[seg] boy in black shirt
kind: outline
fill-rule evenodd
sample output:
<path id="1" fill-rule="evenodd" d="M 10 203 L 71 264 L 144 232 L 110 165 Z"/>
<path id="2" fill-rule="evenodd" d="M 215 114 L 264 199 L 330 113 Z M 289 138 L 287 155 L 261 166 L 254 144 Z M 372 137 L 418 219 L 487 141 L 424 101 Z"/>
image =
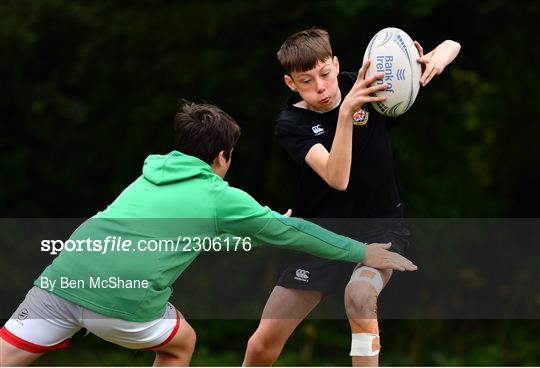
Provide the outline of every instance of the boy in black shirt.
<path id="1" fill-rule="evenodd" d="M 385 99 L 372 94 L 388 87 L 386 83 L 376 84 L 377 79 L 383 79 L 383 73 L 364 78 L 370 62 L 365 61 L 358 73 L 339 72 L 339 61 L 333 55 L 327 31 L 319 29 L 311 29 L 293 34 L 282 44 L 277 56 L 286 73 L 284 79 L 287 86 L 299 95 L 292 97 L 278 115 L 275 130 L 276 137 L 301 168 L 295 216 L 312 218 L 350 218 L 379 219 L 374 222 L 359 221 L 355 229 L 356 235 L 348 234 L 364 242 L 392 243 L 390 249 L 403 255 L 408 245 L 408 231 L 403 225 L 403 214 L 391 146 L 384 117 L 376 112 L 369 103 Z M 351 351 L 353 365 L 376 366 L 380 349 L 376 305 L 378 295 L 390 279 L 392 272 L 344 262 L 329 261 L 299 253 L 293 255 L 267 302 L 258 328 L 248 342 L 244 365 L 271 365 L 278 357 L 285 343 L 294 330 L 327 293 L 345 288 L 345 306 L 352 330 Z M 423 69 L 420 82 L 423 87 L 458 55 L 460 44 L 447 40 L 425 56 L 420 45 L 415 42 Z"/>

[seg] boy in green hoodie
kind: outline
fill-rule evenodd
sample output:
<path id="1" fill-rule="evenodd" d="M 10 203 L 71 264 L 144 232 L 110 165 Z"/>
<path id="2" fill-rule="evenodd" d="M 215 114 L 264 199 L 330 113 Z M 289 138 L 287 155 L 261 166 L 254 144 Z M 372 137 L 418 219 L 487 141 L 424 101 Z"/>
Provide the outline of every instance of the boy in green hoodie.
<path id="1" fill-rule="evenodd" d="M 76 229 L 55 261 L 45 269 L 12 317 L 0 331 L 1 365 L 28 365 L 46 352 L 67 347 L 72 335 L 83 328 L 106 340 L 131 349 L 150 349 L 156 351 L 155 366 L 188 365 L 195 346 L 195 332 L 178 311 L 168 301 L 173 283 L 189 265 L 205 248 L 205 239 L 218 246 L 238 250 L 239 243 L 244 251 L 259 244 L 304 251 L 324 258 L 360 262 L 371 267 L 413 271 L 417 267 L 399 254 L 388 251 L 390 244 L 366 244 L 332 233 L 304 220 L 282 216 L 261 205 L 245 192 L 229 186 L 223 179 L 230 167 L 232 150 L 240 135 L 240 128 L 230 116 L 215 106 L 186 103 L 175 118 L 176 150 L 166 155 L 149 155 L 144 163 L 143 174 L 124 190 L 112 204 Z M 50 244 L 42 242 L 42 250 L 52 249 Z"/>

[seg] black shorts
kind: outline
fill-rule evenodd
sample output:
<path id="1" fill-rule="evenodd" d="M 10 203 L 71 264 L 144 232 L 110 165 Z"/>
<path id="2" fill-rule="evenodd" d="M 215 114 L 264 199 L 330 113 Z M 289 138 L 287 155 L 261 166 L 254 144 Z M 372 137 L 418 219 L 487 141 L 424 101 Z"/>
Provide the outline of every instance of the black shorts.
<path id="1" fill-rule="evenodd" d="M 277 285 L 287 288 L 295 289 L 321 291 L 325 295 L 336 292 L 343 292 L 357 264 L 352 262 L 330 260 L 321 258 L 302 252 L 295 252 L 283 270 L 278 280 Z M 390 250 L 405 256 L 409 243 L 410 233 L 405 227 L 398 227 L 376 235 L 365 237 L 356 237 L 363 242 L 370 243 L 392 243 Z"/>

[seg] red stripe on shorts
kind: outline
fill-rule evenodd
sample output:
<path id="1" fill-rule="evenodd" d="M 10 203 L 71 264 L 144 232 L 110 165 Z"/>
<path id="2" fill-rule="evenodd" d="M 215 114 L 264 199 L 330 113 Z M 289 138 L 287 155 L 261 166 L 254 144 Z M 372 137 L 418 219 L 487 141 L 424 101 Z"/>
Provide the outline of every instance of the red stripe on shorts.
<path id="1" fill-rule="evenodd" d="M 14 346 L 32 353 L 36 353 L 38 354 L 47 352 L 52 350 L 56 350 L 66 348 L 69 346 L 70 339 L 67 339 L 57 344 L 50 346 L 43 346 L 32 343 L 22 339 L 18 337 L 12 333 L 4 327 L 0 331 L 0 337 L 4 339 L 7 342 Z"/>
<path id="2" fill-rule="evenodd" d="M 176 323 L 174 328 L 170 335 L 161 343 L 155 346 L 139 349 L 140 350 L 151 350 L 156 349 L 163 346 L 172 340 L 173 338 L 176 334 L 179 328 L 180 324 L 180 315 L 177 309 L 176 312 Z"/>

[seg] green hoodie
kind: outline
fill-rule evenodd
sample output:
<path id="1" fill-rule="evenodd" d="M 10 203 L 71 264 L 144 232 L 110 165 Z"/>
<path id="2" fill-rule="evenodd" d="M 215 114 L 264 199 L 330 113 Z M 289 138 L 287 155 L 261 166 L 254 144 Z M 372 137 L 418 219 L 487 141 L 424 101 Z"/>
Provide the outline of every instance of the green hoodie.
<path id="1" fill-rule="evenodd" d="M 144 163 L 143 174 L 124 190 L 113 203 L 77 228 L 70 238 L 73 242 L 80 241 L 76 251 L 65 250 L 47 267 L 34 284 L 72 302 L 94 311 L 111 317 L 141 322 L 157 319 L 162 316 L 171 293 L 171 285 L 204 249 L 196 244 L 206 237 L 208 244 L 219 242 L 224 250 L 226 243 L 231 251 L 237 244 L 237 251 L 243 251 L 242 245 L 265 245 L 307 252 L 317 256 L 331 259 L 359 262 L 364 258 L 364 244 L 333 233 L 302 219 L 285 217 L 262 206 L 247 193 L 232 187 L 214 172 L 209 165 L 197 158 L 174 151 L 166 155 L 149 155 Z M 149 240 L 170 242 L 160 251 L 149 251 Z M 132 242 L 126 248 L 110 247 L 113 239 L 119 243 Z M 99 240 L 101 248 L 90 244 L 96 244 Z M 107 249 L 105 243 L 108 236 L 109 241 Z"/>

